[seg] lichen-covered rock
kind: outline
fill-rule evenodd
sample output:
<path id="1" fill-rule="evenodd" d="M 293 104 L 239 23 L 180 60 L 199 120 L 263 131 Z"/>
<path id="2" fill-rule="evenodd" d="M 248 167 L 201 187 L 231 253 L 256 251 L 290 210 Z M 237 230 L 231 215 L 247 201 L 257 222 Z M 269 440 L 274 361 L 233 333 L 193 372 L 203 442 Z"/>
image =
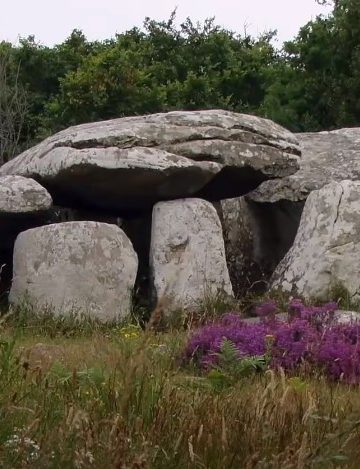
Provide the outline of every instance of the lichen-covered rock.
<path id="1" fill-rule="evenodd" d="M 18 233 L 24 230 L 38 225 L 44 223 L 52 206 L 52 198 L 45 188 L 32 179 L 25 178 L 20 176 L 0 176 L 0 267 L 2 260 L 2 255 L 1 251 L 7 250 L 11 250 L 15 239 Z"/>
<path id="2" fill-rule="evenodd" d="M 297 234 L 293 246 L 281 262 L 273 274 L 272 283 L 272 288 L 278 288 L 284 291 L 298 294 L 306 298 L 312 298 L 327 300 L 331 289 L 340 285 L 346 288 L 354 299 L 360 299 L 360 182 L 347 181 L 333 182 L 310 194 L 306 202 Z"/>
<path id="3" fill-rule="evenodd" d="M 307 197 L 313 190 L 317 190 L 332 181 L 355 180 L 360 180 L 360 128 L 345 128 L 340 130 L 311 133 L 296 134 L 302 150 L 302 156 L 299 161 L 300 169 L 294 174 L 262 183 L 249 197 L 253 200 L 260 203 L 267 202 L 273 203 L 282 200 L 295 201 L 305 201 Z"/>
<path id="4" fill-rule="evenodd" d="M 18 236 L 15 244 L 13 281 L 9 298 L 12 303 L 17 304 L 26 301 L 40 308 L 49 307 L 55 314 L 82 313 L 106 321 L 123 319 L 129 314 L 131 306 L 131 296 L 137 272 L 137 256 L 130 241 L 118 226 L 95 222 L 69 222 L 49 225 L 25 231 Z"/>
<path id="5" fill-rule="evenodd" d="M 335 317 L 340 324 L 359 323 L 360 323 L 360 313 L 358 312 L 346 310 L 338 310 L 336 311 L 335 312 Z"/>
<path id="6" fill-rule="evenodd" d="M 17 176 L 0 176 L 0 299 L 2 299 L 2 294 L 8 290 L 11 279 L 12 250 L 17 235 L 22 231 L 45 223 L 49 215 L 52 204 L 52 198 L 46 189 L 33 179 Z"/>
<path id="7" fill-rule="evenodd" d="M 347 128 L 328 132 L 306 133 L 296 134 L 302 151 L 302 155 L 299 161 L 300 169 L 294 174 L 275 179 L 265 181 L 256 189 L 245 196 L 251 215 L 251 219 L 255 221 L 252 226 L 252 236 L 256 241 L 256 247 L 254 253 L 254 262 L 257 262 L 268 279 L 274 269 L 291 247 L 294 241 L 305 202 L 310 193 L 333 181 L 352 180 L 360 180 L 360 128 L 345 129 Z"/>
<path id="8" fill-rule="evenodd" d="M 158 300 L 167 299 L 167 308 L 169 312 L 181 309 L 195 309 L 201 306 L 206 299 L 213 298 L 219 294 L 233 296 L 232 288 L 226 263 L 224 244 L 220 220 L 215 209 L 211 203 L 200 199 L 190 199 L 185 199 L 159 203 L 154 206 L 150 255 L 150 266 L 154 292 Z"/>
<path id="9" fill-rule="evenodd" d="M 182 111 L 138 117 L 132 117 L 81 125 L 62 131 L 23 153 L 0 168 L 0 175 L 15 174 L 33 178 L 41 182 L 52 194 L 57 205 L 97 207 L 108 210 L 126 210 L 150 207 L 158 201 L 199 195 L 210 200 L 218 200 L 242 195 L 254 189 L 262 182 L 268 179 L 287 176 L 297 171 L 300 151 L 296 138 L 289 132 L 271 121 L 257 117 L 218 110 L 188 112 Z"/>
<path id="10" fill-rule="evenodd" d="M 49 210 L 52 204 L 52 199 L 48 191 L 37 182 L 32 179 L 19 176 L 11 176 L 0 176 L 0 216 L 27 215 L 36 215 L 40 212 L 43 212 Z"/>
<path id="11" fill-rule="evenodd" d="M 334 313 L 334 319 L 337 323 L 342 324 L 360 323 L 360 314 L 359 312 L 343 310 L 336 310 Z M 243 318 L 244 322 L 249 324 L 258 323 L 262 322 L 262 318 L 258 316 L 253 317 Z M 288 322 L 289 318 L 287 313 L 276 313 L 275 318 L 279 321 L 284 322 Z"/>

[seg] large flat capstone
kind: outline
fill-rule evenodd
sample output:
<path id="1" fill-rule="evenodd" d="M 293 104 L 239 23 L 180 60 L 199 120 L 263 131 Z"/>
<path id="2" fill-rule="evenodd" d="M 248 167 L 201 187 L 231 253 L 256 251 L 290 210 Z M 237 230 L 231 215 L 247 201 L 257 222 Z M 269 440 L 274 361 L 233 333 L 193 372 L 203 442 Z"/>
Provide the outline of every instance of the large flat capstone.
<path id="1" fill-rule="evenodd" d="M 48 189 L 57 205 L 91 207 L 109 210 L 126 210 L 147 208 L 159 201 L 196 196 L 211 200 L 240 196 L 254 189 L 264 180 L 292 175 L 298 168 L 298 157 L 300 150 L 296 137 L 288 131 L 269 120 L 253 116 L 218 110 L 187 112 L 181 111 L 137 117 L 124 118 L 76 126 L 58 133 L 23 153 L 0 168 L 0 175 L 19 175 L 34 178 Z"/>

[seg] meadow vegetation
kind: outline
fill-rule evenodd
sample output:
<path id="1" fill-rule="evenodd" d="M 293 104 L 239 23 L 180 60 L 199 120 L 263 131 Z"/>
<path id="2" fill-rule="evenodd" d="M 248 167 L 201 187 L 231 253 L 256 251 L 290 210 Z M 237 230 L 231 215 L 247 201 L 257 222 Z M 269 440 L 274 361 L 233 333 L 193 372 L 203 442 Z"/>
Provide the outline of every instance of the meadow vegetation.
<path id="1" fill-rule="evenodd" d="M 210 327 L 218 328 L 224 317 L 213 318 L 212 324 L 203 326 L 201 316 L 197 326 L 157 333 L 145 331 L 135 323 L 126 325 L 106 325 L 83 319 L 30 315 L 25 310 L 2 317 L 0 337 L 0 409 L 1 415 L 0 438 L 0 466 L 6 468 L 36 467 L 41 468 L 73 467 L 116 468 L 250 468 L 357 467 L 360 456 L 360 399 L 359 388 L 355 381 L 329 375 L 317 366 L 306 367 L 301 357 L 293 368 L 270 366 L 276 345 L 276 331 L 266 335 L 262 353 L 239 353 L 239 342 L 224 339 L 219 351 L 215 351 L 213 366 L 199 367 L 194 350 L 190 350 L 195 337 Z M 261 321 L 270 321 L 268 314 L 271 310 L 268 303 L 257 312 L 265 316 Z M 257 337 L 244 342 L 258 344 Z"/>

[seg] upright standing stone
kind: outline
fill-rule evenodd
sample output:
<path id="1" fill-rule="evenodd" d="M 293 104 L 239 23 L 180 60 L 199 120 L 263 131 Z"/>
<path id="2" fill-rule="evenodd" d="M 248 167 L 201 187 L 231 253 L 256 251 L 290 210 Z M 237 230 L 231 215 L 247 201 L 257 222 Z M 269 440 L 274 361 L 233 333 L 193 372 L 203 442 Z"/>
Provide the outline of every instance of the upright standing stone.
<path id="1" fill-rule="evenodd" d="M 50 307 L 55 314 L 66 314 L 70 312 L 80 312 L 103 321 L 122 319 L 129 314 L 131 306 L 131 296 L 137 272 L 138 259 L 130 241 L 118 226 L 102 223 L 84 221 L 55 224 L 28 230 L 20 234 L 16 240 L 14 254 L 14 274 L 10 297 L 12 303 L 18 304 L 25 300 L 39 308 Z"/>
<path id="2" fill-rule="evenodd" d="M 221 224 L 216 211 L 212 204 L 200 199 L 189 198 L 155 204 L 153 211 L 152 230 L 150 253 L 150 267 L 154 290 L 158 300 L 165 298 L 169 311 L 198 308 L 206 298 L 219 294 L 232 295 L 233 293 L 226 262 L 224 244 Z"/>
<path id="3" fill-rule="evenodd" d="M 296 238 L 293 246 L 274 272 L 272 286 L 287 292 L 299 294 L 307 298 L 314 298 L 327 301 L 333 287 L 344 286 L 355 300 L 360 300 L 360 182 L 346 180 L 341 182 L 333 182 L 316 191 L 312 192 L 307 199 Z"/>

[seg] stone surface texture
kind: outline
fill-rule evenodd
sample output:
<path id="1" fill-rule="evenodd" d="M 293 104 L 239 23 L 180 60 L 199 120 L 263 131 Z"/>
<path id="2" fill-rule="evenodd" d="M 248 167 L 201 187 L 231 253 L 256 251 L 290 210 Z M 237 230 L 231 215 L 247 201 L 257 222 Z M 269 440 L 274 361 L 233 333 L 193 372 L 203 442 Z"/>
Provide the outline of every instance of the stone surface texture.
<path id="1" fill-rule="evenodd" d="M 85 221 L 54 224 L 32 229 L 21 233 L 15 242 L 14 255 L 14 274 L 9 298 L 11 303 L 18 304 L 26 300 L 36 307 L 44 308 L 49 307 L 55 314 L 82 313 L 105 321 L 118 320 L 126 317 L 130 313 L 132 291 L 137 273 L 138 260 L 131 243 L 122 230 L 118 226 L 102 223 Z"/>
<path id="2" fill-rule="evenodd" d="M 247 229 L 254 241 L 253 262 L 257 263 L 267 279 L 292 246 L 298 229 L 302 212 L 306 199 L 312 191 L 320 189 L 327 184 L 333 181 L 352 180 L 360 180 L 360 128 L 347 128 L 339 130 L 324 132 L 296 134 L 302 151 L 302 155 L 299 161 L 300 169 L 294 174 L 280 178 L 265 181 L 256 189 L 245 196 L 248 206 L 249 218 L 240 220 L 246 223 L 246 219 L 252 219 L 252 224 Z M 248 271 L 251 264 L 248 263 Z"/>
<path id="3" fill-rule="evenodd" d="M 169 311 L 184 309 L 195 309 L 200 308 L 204 301 L 219 294 L 232 296 L 233 292 L 226 263 L 224 244 L 220 220 L 215 209 L 211 203 L 200 199 L 185 199 L 159 203 L 154 206 L 150 254 L 150 268 L 154 292 L 158 301 L 167 298 L 167 307 Z"/>
<path id="4" fill-rule="evenodd" d="M 283 199 L 291 201 L 304 201 L 310 193 L 333 181 L 360 180 L 360 128 L 345 128 L 340 130 L 312 133 L 296 134 L 302 150 L 302 156 L 299 162 L 301 168 L 295 174 L 264 182 L 253 192 L 249 196 L 253 200 L 259 202 L 276 202 Z"/>
<path id="5" fill-rule="evenodd" d="M 327 300 L 332 289 L 342 285 L 347 289 L 354 300 L 360 299 L 360 182 L 346 180 L 339 182 L 333 182 L 310 194 L 305 204 L 296 238 L 292 247 L 276 269 L 272 278 L 272 287 L 288 292 L 299 294 L 309 299 L 313 298 L 323 300 Z"/>
<path id="6" fill-rule="evenodd" d="M 32 179 L 19 176 L 2 176 L 0 179 L 0 216 L 5 215 L 30 215 L 49 210 L 52 204 L 52 199 L 48 191 L 37 182 Z"/>
<path id="7" fill-rule="evenodd" d="M 187 112 L 182 111 L 144 116 L 124 118 L 75 126 L 56 134 L 23 153 L 0 168 L 0 175 L 18 175 L 35 178 L 50 191 L 57 205 L 95 207 L 108 210 L 129 210 L 150 207 L 157 201 L 195 196 L 213 200 L 243 195 L 254 189 L 262 182 L 268 179 L 288 176 L 298 169 L 300 150 L 296 137 L 288 131 L 271 121 L 253 116 L 217 110 Z"/>

